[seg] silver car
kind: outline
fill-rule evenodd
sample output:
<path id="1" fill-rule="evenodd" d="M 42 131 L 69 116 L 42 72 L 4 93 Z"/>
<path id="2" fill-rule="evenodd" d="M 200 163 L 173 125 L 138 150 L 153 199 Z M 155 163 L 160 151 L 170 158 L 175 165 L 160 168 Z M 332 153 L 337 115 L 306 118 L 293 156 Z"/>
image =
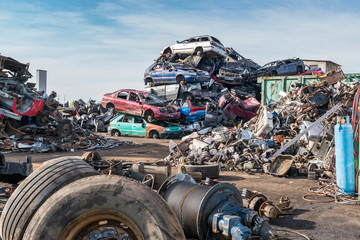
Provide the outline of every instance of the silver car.
<path id="1" fill-rule="evenodd" d="M 226 49 L 220 41 L 216 38 L 212 36 L 206 35 L 201 35 L 203 36 L 198 36 L 194 37 L 181 41 L 177 41 L 177 43 L 173 45 L 165 47 L 161 52 L 161 54 L 165 54 L 169 53 L 172 54 L 176 53 L 181 54 L 198 54 L 207 53 L 207 55 L 214 57 L 223 56 L 221 57 L 226 57 Z"/>

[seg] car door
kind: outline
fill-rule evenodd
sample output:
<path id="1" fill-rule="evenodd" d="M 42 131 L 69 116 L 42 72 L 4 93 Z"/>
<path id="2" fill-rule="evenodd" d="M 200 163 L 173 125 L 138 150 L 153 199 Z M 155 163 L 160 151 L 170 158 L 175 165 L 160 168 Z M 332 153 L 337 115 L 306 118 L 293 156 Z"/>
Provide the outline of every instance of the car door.
<path id="1" fill-rule="evenodd" d="M 133 116 L 127 115 L 126 115 L 120 120 L 119 120 L 118 124 L 118 128 L 122 135 L 131 135 L 132 133 L 132 128 Z"/>
<path id="2" fill-rule="evenodd" d="M 285 66 L 284 71 L 284 75 L 288 75 L 295 74 L 296 72 L 296 63 L 295 65 L 294 61 L 290 60 L 285 60 L 284 63 Z"/>
<path id="3" fill-rule="evenodd" d="M 142 103 L 140 99 L 140 98 L 136 92 L 130 92 L 128 98 L 127 113 L 135 115 L 141 115 L 142 113 Z"/>
<path id="4" fill-rule="evenodd" d="M 173 70 L 175 70 L 170 63 L 164 63 L 163 65 L 162 80 L 167 83 L 176 83 L 176 72 Z"/>
<path id="5" fill-rule="evenodd" d="M 173 48 L 174 52 L 181 53 L 192 53 L 193 48 L 196 40 L 193 38 L 189 38 L 191 39 L 184 40 L 174 45 L 173 44 Z"/>
<path id="6" fill-rule="evenodd" d="M 143 118 L 135 116 L 133 119 L 132 130 L 132 135 L 139 136 L 146 136 L 146 123 Z"/>
<path id="7" fill-rule="evenodd" d="M 283 61 L 279 61 L 277 64 L 277 70 L 276 70 L 278 74 L 278 75 L 282 75 L 286 74 L 287 69 L 286 65 Z"/>
<path id="8" fill-rule="evenodd" d="M 128 91 L 119 91 L 116 95 L 113 100 L 113 105 L 114 103 L 115 109 L 116 109 L 121 112 L 126 112 L 127 104 Z"/>
<path id="9" fill-rule="evenodd" d="M 162 83 L 163 81 L 163 63 L 158 63 L 156 64 L 155 64 L 149 73 L 154 83 Z"/>

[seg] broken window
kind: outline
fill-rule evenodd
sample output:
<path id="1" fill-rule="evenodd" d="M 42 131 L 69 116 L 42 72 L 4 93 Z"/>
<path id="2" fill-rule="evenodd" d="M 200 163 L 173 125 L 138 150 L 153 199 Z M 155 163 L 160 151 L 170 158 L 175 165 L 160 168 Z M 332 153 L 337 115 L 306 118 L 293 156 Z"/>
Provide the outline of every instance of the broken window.
<path id="1" fill-rule="evenodd" d="M 133 116 L 125 116 L 122 120 L 122 122 L 129 123 L 133 122 L 132 121 Z"/>
<path id="2" fill-rule="evenodd" d="M 128 95 L 128 92 L 120 92 L 120 94 L 119 92 L 117 97 L 122 99 L 126 100 Z"/>
<path id="3" fill-rule="evenodd" d="M 138 102 L 140 100 L 137 94 L 132 92 L 131 92 L 129 97 L 129 101 Z"/>
<path id="4" fill-rule="evenodd" d="M 142 124 L 143 123 L 143 119 L 140 117 L 135 117 L 134 119 L 134 123 Z"/>

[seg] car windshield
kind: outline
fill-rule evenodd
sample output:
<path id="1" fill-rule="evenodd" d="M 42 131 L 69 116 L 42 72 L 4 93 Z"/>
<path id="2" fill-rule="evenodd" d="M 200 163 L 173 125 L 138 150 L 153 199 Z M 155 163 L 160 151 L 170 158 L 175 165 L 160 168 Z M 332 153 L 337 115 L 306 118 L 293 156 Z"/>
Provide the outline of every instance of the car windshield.
<path id="1" fill-rule="evenodd" d="M 191 42 L 192 39 L 187 39 L 185 40 L 179 41 L 178 43 L 186 44 L 190 42 Z"/>
<path id="2" fill-rule="evenodd" d="M 266 64 L 262 67 L 264 68 L 267 67 L 276 66 L 276 63 L 278 62 L 271 62 Z"/>
<path id="3" fill-rule="evenodd" d="M 226 62 L 225 66 L 229 68 L 244 70 L 243 63 L 241 62 Z"/>
<path id="4" fill-rule="evenodd" d="M 194 68 L 188 65 L 180 63 L 176 63 L 178 64 L 173 64 L 173 66 L 175 69 L 188 70 L 194 70 Z"/>
<path id="5" fill-rule="evenodd" d="M 223 45 L 217 38 L 213 37 L 211 37 L 215 43 L 216 42 L 218 45 L 219 43 L 222 47 Z"/>
<path id="6" fill-rule="evenodd" d="M 153 104 L 161 104 L 164 102 L 158 98 L 158 97 L 153 94 L 149 94 L 145 95 L 143 93 L 139 93 L 139 94 L 141 98 L 144 103 L 152 105 Z"/>
<path id="7" fill-rule="evenodd" d="M 151 124 L 152 124 L 164 127 L 169 127 L 170 125 L 170 124 L 164 121 L 154 120 L 156 121 L 152 121 Z"/>

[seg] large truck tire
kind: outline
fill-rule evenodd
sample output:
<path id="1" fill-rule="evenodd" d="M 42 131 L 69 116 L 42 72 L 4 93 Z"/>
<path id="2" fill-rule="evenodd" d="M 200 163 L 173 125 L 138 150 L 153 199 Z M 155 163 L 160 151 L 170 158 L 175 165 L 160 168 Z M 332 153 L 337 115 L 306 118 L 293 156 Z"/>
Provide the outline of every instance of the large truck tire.
<path id="1" fill-rule="evenodd" d="M 161 197 L 145 185 L 141 184 L 137 181 L 120 176 L 99 175 L 80 179 L 64 187 L 50 197 L 38 210 L 29 224 L 24 235 L 24 239 L 31 240 L 36 240 L 40 239 L 53 240 L 102 239 L 125 239 L 148 240 L 166 240 L 170 239 L 185 240 L 185 236 L 181 225 L 174 212 Z"/>
<path id="2" fill-rule="evenodd" d="M 41 205 L 52 195 L 61 188 L 66 185 L 81 178 L 99 174 L 96 170 L 78 157 L 61 157 L 45 162 L 42 166 L 27 177 L 15 190 L 8 200 L 4 208 L 0 219 L 1 233 L 2 240 L 24 240 L 23 235 L 28 224 Z"/>
<path id="3" fill-rule="evenodd" d="M 215 163 L 211 164 L 195 165 L 191 165 L 179 164 L 178 167 L 178 171 L 184 173 L 200 172 L 202 175 L 202 179 L 209 178 L 218 178 L 219 176 L 219 164 Z"/>

